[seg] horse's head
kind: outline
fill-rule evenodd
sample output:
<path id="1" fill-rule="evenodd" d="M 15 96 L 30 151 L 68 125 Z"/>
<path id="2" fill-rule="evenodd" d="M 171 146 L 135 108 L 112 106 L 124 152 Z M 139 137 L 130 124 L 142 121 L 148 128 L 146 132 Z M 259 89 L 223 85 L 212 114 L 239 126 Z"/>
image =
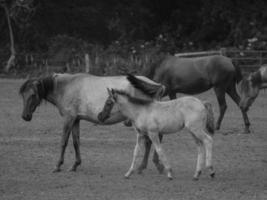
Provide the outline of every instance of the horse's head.
<path id="1" fill-rule="evenodd" d="M 258 95 L 261 88 L 262 83 L 260 73 L 256 72 L 254 73 L 249 74 L 249 76 L 243 78 L 240 83 L 239 89 L 241 100 L 239 104 L 240 108 L 246 112 L 255 100 Z"/>
<path id="2" fill-rule="evenodd" d="M 23 101 L 23 108 L 22 117 L 25 121 L 29 121 L 32 119 L 32 115 L 38 105 L 40 105 L 42 99 L 41 98 L 39 94 L 39 89 L 41 86 L 41 84 L 39 80 L 35 79 L 30 79 L 26 81 L 25 81 L 21 87 L 19 93 L 21 94 Z"/>
<path id="3" fill-rule="evenodd" d="M 113 108 L 116 101 L 116 97 L 117 98 L 115 93 L 113 89 L 112 90 L 108 89 L 107 88 L 108 92 L 108 97 L 106 101 L 105 102 L 104 106 L 102 110 L 98 115 L 98 120 L 101 122 L 105 122 L 105 120 L 107 120 L 110 116 L 112 109 Z"/>

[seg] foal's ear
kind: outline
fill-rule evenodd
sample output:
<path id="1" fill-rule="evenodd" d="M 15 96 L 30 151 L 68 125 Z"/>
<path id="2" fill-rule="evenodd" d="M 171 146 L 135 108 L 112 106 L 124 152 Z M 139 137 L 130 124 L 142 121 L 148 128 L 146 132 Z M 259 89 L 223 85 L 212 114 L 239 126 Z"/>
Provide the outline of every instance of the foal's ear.
<path id="1" fill-rule="evenodd" d="M 112 96 L 112 89 L 111 91 L 108 87 L 107 89 L 109 96 Z"/>

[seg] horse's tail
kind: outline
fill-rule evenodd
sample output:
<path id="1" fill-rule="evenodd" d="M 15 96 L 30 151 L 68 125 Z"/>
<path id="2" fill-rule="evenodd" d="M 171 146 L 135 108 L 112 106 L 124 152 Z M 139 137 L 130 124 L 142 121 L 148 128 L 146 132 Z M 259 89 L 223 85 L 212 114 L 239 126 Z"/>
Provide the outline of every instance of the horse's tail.
<path id="1" fill-rule="evenodd" d="M 243 76 L 240 68 L 237 64 L 234 65 L 233 63 L 233 65 L 235 69 L 235 82 L 238 83 L 242 80 Z"/>
<path id="2" fill-rule="evenodd" d="M 204 102 L 204 105 L 207 111 L 207 115 L 206 128 L 209 133 L 211 134 L 209 135 L 214 135 L 215 129 L 214 120 L 215 122 L 214 118 L 214 115 L 212 105 L 210 102 Z"/>

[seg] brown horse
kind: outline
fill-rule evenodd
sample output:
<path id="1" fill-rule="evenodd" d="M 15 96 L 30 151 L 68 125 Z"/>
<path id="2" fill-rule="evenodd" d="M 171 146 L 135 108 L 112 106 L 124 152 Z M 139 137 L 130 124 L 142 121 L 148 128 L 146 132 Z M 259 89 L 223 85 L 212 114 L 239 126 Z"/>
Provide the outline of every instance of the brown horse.
<path id="1" fill-rule="evenodd" d="M 64 120 L 60 156 L 55 168 L 54 172 L 60 171 L 60 168 L 64 161 L 64 156 L 69 137 L 72 132 L 73 142 L 76 159 L 71 169 L 73 172 L 81 164 L 79 130 L 80 120 L 84 120 L 95 123 L 99 123 L 103 125 L 118 123 L 126 119 L 118 110 L 113 109 L 110 118 L 103 123 L 100 122 L 97 117 L 99 112 L 101 111 L 108 96 L 106 89 L 107 87 L 111 87 L 124 90 L 137 97 L 140 97 L 151 100 L 151 95 L 156 97 L 165 87 L 152 81 L 145 77 L 139 76 L 135 78 L 140 81 L 142 86 L 148 91 L 149 95 L 144 94 L 143 92 L 136 89 L 130 84 L 126 76 L 111 76 L 101 77 L 88 74 L 56 74 L 46 77 L 36 78 L 25 81 L 20 88 L 20 93 L 23 99 L 23 107 L 22 118 L 26 121 L 30 121 L 35 110 L 39 106 L 42 101 L 47 101 L 56 106 Z M 146 165 L 147 160 L 144 160 Z"/>
<path id="2" fill-rule="evenodd" d="M 178 92 L 188 94 L 197 94 L 208 90 L 214 88 L 215 93 L 219 104 L 220 110 L 219 117 L 216 124 L 216 129 L 219 129 L 227 107 L 225 96 L 226 92 L 238 106 L 240 102 L 240 98 L 236 90 L 236 84 L 242 79 L 242 75 L 240 69 L 232 64 L 231 59 L 220 55 L 214 55 L 216 56 L 211 56 L 192 58 L 181 58 L 173 56 L 168 56 L 163 58 L 160 65 L 154 65 L 148 69 L 145 75 L 155 81 L 161 83 L 166 86 L 166 95 L 169 95 L 170 99 L 175 99 Z M 249 127 L 250 123 L 245 109 L 241 109 L 245 125 L 245 133 L 249 133 L 250 131 Z"/>
<path id="3" fill-rule="evenodd" d="M 247 76 L 243 78 L 239 84 L 239 92 L 241 97 L 240 106 L 243 110 L 248 111 L 249 108 L 255 100 L 259 93 L 260 89 L 262 89 L 267 88 L 267 66 L 262 66 L 256 71 L 251 73 Z"/>

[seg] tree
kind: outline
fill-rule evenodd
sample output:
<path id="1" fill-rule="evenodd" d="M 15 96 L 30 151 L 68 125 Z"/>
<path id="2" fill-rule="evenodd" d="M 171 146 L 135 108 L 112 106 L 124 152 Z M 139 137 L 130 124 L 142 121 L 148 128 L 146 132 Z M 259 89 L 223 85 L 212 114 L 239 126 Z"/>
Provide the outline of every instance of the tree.
<path id="1" fill-rule="evenodd" d="M 34 11 L 34 7 L 32 7 L 33 1 L 34 0 L 0 0 L 0 6 L 4 9 L 8 25 L 9 34 L 10 42 L 10 52 L 11 54 L 4 69 L 7 73 L 10 69 L 10 68 L 15 66 L 16 58 L 16 52 L 15 47 L 14 34 L 12 26 L 11 18 L 15 20 L 15 21 L 19 21 L 19 16 L 21 12 L 32 12 Z"/>

